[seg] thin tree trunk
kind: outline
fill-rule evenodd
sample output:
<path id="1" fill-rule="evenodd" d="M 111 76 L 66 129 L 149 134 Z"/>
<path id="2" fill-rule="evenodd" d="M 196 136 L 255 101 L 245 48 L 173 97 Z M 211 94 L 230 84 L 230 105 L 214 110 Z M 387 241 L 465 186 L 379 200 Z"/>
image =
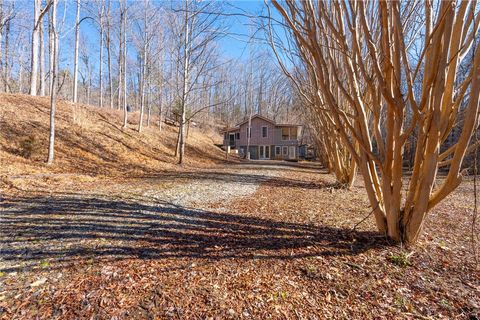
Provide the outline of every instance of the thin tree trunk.
<path id="1" fill-rule="evenodd" d="M 119 36 L 119 43 L 118 64 L 118 88 L 117 93 L 118 91 L 117 98 L 117 107 L 120 111 L 122 108 L 122 84 L 123 76 L 122 78 L 123 60 L 123 33 L 124 31 L 122 30 L 123 26 L 123 16 L 125 13 L 125 9 L 124 9 L 121 4 L 120 8 L 121 12 L 120 13 Z"/>
<path id="2" fill-rule="evenodd" d="M 159 73 L 158 77 L 158 81 L 159 101 L 159 130 L 160 132 L 162 131 L 163 113 L 162 115 L 163 103 L 162 99 L 163 95 L 162 93 L 163 89 L 163 82 L 162 78 L 163 74 L 163 54 L 162 54 L 160 59 L 157 61 L 159 61 L 158 66 Z"/>
<path id="3" fill-rule="evenodd" d="M 2 56 L 2 46 L 3 30 L 3 26 L 2 28 L 3 22 L 3 14 L 4 16 L 3 7 L 3 0 L 0 0 L 0 64 L 1 66 Z"/>
<path id="4" fill-rule="evenodd" d="M 52 28 L 52 14 L 51 10 L 49 10 L 48 14 L 49 36 L 49 40 L 48 38 L 49 44 L 49 95 L 51 95 L 51 91 L 53 79 L 51 72 L 53 63 L 53 54 L 52 54 L 54 50 L 53 46 L 54 42 L 53 40 L 54 38 L 52 34 L 53 33 Z"/>
<path id="5" fill-rule="evenodd" d="M 34 23 L 32 37 L 31 71 L 30 84 L 30 95 L 35 96 L 37 95 L 37 91 L 38 63 L 39 38 L 39 28 L 38 24 L 40 16 L 41 4 L 41 0 L 34 0 Z"/>
<path id="6" fill-rule="evenodd" d="M 4 62 L 5 60 L 4 67 L 4 78 L 5 92 L 8 93 L 10 92 L 9 81 L 9 43 L 10 23 L 11 19 L 8 19 L 5 26 L 5 55 Z"/>
<path id="7" fill-rule="evenodd" d="M 74 69 L 73 90 L 73 102 L 76 103 L 78 102 L 78 61 L 79 47 L 80 25 L 79 26 L 80 20 L 80 14 L 81 0 L 77 0 L 76 16 L 75 31 L 75 38 L 74 59 Z"/>
<path id="8" fill-rule="evenodd" d="M 179 144 L 179 159 L 178 163 L 182 165 L 185 151 L 185 138 L 186 110 L 186 106 L 188 102 L 188 87 L 189 83 L 188 79 L 189 75 L 189 64 L 190 60 L 189 53 L 190 46 L 189 39 L 189 21 L 188 4 L 188 0 L 185 3 L 185 19 L 184 42 L 184 59 L 183 88 L 182 97 L 181 114 Z"/>
<path id="9" fill-rule="evenodd" d="M 111 19 L 111 15 L 110 17 L 111 9 L 111 2 L 112 1 L 108 0 L 108 8 L 107 17 L 108 21 L 107 34 L 107 56 L 108 64 L 109 86 L 109 91 L 110 107 L 112 110 L 114 106 L 113 95 L 113 83 L 112 74 L 111 53 L 111 25 L 110 27 Z"/>
<path id="10" fill-rule="evenodd" d="M 148 112 L 147 117 L 147 127 L 151 126 L 150 125 L 151 115 L 151 109 L 150 96 L 150 92 L 147 92 L 146 97 L 146 104 Z"/>
<path id="11" fill-rule="evenodd" d="M 54 153 L 55 131 L 55 123 L 56 101 L 56 95 L 57 71 L 58 39 L 56 27 L 56 14 L 57 0 L 53 0 L 52 8 L 51 25 L 51 34 L 53 37 L 53 52 L 50 54 L 53 56 L 51 68 L 50 72 L 52 80 L 52 85 L 50 90 L 51 94 L 51 99 L 50 122 L 50 130 L 49 143 L 47 164 L 52 164 L 54 160 Z"/>
<path id="12" fill-rule="evenodd" d="M 99 83 L 100 97 L 99 95 L 100 102 L 100 106 L 102 109 L 103 105 L 103 57 L 104 35 L 104 23 L 103 19 L 104 11 L 104 4 L 103 0 L 102 0 L 101 4 L 100 23 L 100 38 L 99 59 Z"/>
<path id="13" fill-rule="evenodd" d="M 127 38 L 126 34 L 127 28 L 127 5 L 126 0 L 124 0 L 124 4 L 123 27 L 123 38 L 124 42 L 123 47 L 123 101 L 124 119 L 123 128 L 127 128 L 128 124 L 128 120 L 127 99 L 127 71 L 126 73 L 127 67 Z"/>
<path id="14" fill-rule="evenodd" d="M 146 70 L 148 54 L 147 55 L 148 45 L 148 41 L 147 36 L 148 38 L 147 21 L 147 16 L 148 0 L 145 0 L 144 17 L 144 38 L 143 57 L 143 61 L 141 73 L 141 86 L 140 91 L 141 89 L 140 106 L 140 117 L 138 129 L 138 132 L 141 132 L 143 124 L 144 110 L 145 99 L 146 77 Z"/>
<path id="15" fill-rule="evenodd" d="M 39 92 L 40 96 L 45 96 L 46 92 L 45 91 L 45 49 L 44 36 L 44 32 L 43 21 L 42 21 L 39 26 L 40 52 L 40 87 Z"/>

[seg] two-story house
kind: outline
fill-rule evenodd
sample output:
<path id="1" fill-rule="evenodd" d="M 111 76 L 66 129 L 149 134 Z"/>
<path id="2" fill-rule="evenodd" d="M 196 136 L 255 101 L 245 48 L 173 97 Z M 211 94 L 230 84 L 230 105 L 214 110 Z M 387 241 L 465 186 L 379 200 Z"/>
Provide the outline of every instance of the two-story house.
<path id="1" fill-rule="evenodd" d="M 241 157 L 245 157 L 247 153 L 247 145 L 250 153 L 250 159 L 265 159 L 276 159 L 297 160 L 299 156 L 299 149 L 302 126 L 294 124 L 279 124 L 274 121 L 259 115 L 256 115 L 251 117 L 251 123 L 250 128 L 248 119 L 236 125 L 235 127 L 224 130 L 224 147 L 230 146 L 231 149 L 236 149 Z"/>

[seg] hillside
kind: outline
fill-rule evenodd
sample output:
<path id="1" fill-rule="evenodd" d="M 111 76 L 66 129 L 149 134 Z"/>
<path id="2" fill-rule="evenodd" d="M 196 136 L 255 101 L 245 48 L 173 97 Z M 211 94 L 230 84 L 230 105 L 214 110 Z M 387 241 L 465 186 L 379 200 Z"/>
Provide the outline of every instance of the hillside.
<path id="1" fill-rule="evenodd" d="M 178 128 L 164 124 L 161 133 L 158 127 L 158 118 L 153 117 L 150 127 L 145 127 L 141 133 L 137 133 L 138 113 L 129 113 L 129 128 L 122 129 L 122 111 L 70 103 L 66 101 L 59 101 L 57 108 L 55 162 L 50 166 L 46 165 L 49 128 L 49 97 L 34 97 L 18 94 L 0 94 L 0 175 L 4 178 L 17 175 L 47 173 L 76 174 L 88 176 L 136 176 L 168 169 L 177 169 L 174 152 Z M 220 142 L 221 137 L 213 131 L 206 133 L 191 127 L 187 141 L 185 167 L 203 167 L 223 161 L 223 152 L 213 144 Z"/>

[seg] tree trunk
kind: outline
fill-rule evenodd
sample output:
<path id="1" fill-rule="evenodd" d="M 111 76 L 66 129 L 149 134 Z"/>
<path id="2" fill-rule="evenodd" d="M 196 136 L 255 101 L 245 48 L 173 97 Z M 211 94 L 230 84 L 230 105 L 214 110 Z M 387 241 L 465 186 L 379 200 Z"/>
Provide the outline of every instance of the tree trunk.
<path id="1" fill-rule="evenodd" d="M 10 23 L 11 19 L 6 20 L 5 29 L 5 52 L 4 57 L 5 55 L 4 62 L 4 89 L 6 93 L 10 93 L 9 78 L 9 43 Z"/>
<path id="2" fill-rule="evenodd" d="M 183 86 L 181 106 L 181 118 L 179 132 L 180 132 L 179 141 L 179 159 L 178 164 L 182 164 L 184 159 L 185 147 L 185 139 L 186 111 L 186 107 L 188 100 L 188 92 L 189 63 L 190 59 L 189 54 L 190 45 L 189 40 L 189 23 L 188 4 L 188 0 L 185 4 L 185 18 L 184 41 L 184 61 Z"/>
<path id="3" fill-rule="evenodd" d="M 159 98 L 158 96 L 159 102 L 159 129 L 160 133 L 162 131 L 163 113 L 163 100 L 162 102 L 163 95 L 162 90 L 163 92 L 163 81 L 162 76 L 163 78 L 163 58 L 164 58 L 163 54 L 162 54 L 160 59 L 158 59 L 159 63 L 158 64 L 159 75 L 158 76 L 158 86 Z"/>
<path id="4" fill-rule="evenodd" d="M 141 73 L 140 104 L 140 117 L 138 129 L 138 133 L 142 131 L 144 112 L 145 99 L 146 77 L 146 70 L 148 54 L 147 53 L 148 47 L 148 43 L 147 36 L 148 38 L 147 25 L 147 16 L 148 0 L 145 0 L 144 17 L 144 37 L 143 56 L 143 60 Z"/>
<path id="5" fill-rule="evenodd" d="M 30 95 L 35 96 L 37 95 L 37 91 L 38 63 L 39 39 L 39 22 L 41 6 L 41 0 L 34 0 L 34 23 L 32 36 L 31 61 L 31 66 L 30 89 Z"/>
<path id="6" fill-rule="evenodd" d="M 126 0 L 124 0 L 124 7 L 123 22 L 122 20 L 123 26 L 123 81 L 123 107 L 124 115 L 123 128 L 127 128 L 128 124 L 128 120 L 127 97 L 127 71 L 126 73 L 127 67 L 127 38 L 126 34 L 127 28 L 127 5 Z"/>
<path id="7" fill-rule="evenodd" d="M 122 30 L 123 26 L 123 15 L 125 14 L 125 10 L 122 6 L 122 3 L 120 3 L 120 8 L 121 12 L 120 13 L 119 34 L 119 43 L 118 64 L 118 72 L 117 79 L 118 77 L 117 83 L 118 81 L 117 100 L 117 106 L 118 110 L 122 110 L 122 83 L 123 79 L 122 75 L 123 63 L 123 33 L 124 31 Z"/>
<path id="8" fill-rule="evenodd" d="M 112 69 L 111 56 L 111 24 L 110 26 L 111 20 L 111 15 L 110 17 L 111 9 L 111 2 L 112 1 L 108 0 L 108 5 L 107 20 L 108 18 L 107 27 L 107 55 L 108 65 L 109 87 L 109 92 L 110 108 L 112 109 L 114 108 L 113 89 Z"/>
<path id="9" fill-rule="evenodd" d="M 52 87 L 53 77 L 51 73 L 51 67 L 54 63 L 53 59 L 54 55 L 53 56 L 54 46 L 54 39 L 52 27 L 52 10 L 48 10 L 49 32 L 49 40 L 48 38 L 49 44 L 49 86 L 48 84 L 49 91 L 49 95 L 51 95 L 51 91 L 50 93 Z"/>
<path id="10" fill-rule="evenodd" d="M 57 79 L 57 75 L 58 45 L 58 37 L 56 27 L 56 14 L 57 0 L 53 0 L 52 8 L 51 25 L 51 34 L 53 37 L 53 52 L 50 54 L 54 57 L 52 58 L 53 64 L 51 65 L 50 72 L 52 79 L 52 85 L 50 90 L 51 94 L 50 99 L 51 108 L 50 113 L 50 130 L 49 143 L 47 164 L 52 164 L 54 160 L 54 153 L 55 131 L 55 123 L 56 101 L 56 96 L 57 92 L 56 87 Z"/>
<path id="11" fill-rule="evenodd" d="M 103 106 L 103 57 L 104 35 L 104 23 L 103 19 L 104 11 L 104 5 L 103 0 L 102 0 L 101 4 L 100 23 L 100 38 L 99 59 L 99 92 L 100 90 L 99 97 L 99 104 L 102 109 Z"/>
<path id="12" fill-rule="evenodd" d="M 40 96 L 45 96 L 46 93 L 45 90 L 45 49 L 44 36 L 44 32 L 43 21 L 42 21 L 39 26 L 39 32 L 40 38 L 39 36 L 40 42 L 40 87 L 39 92 Z"/>
<path id="13" fill-rule="evenodd" d="M 80 16 L 81 0 L 75 0 L 77 1 L 75 26 L 75 37 L 74 58 L 74 69 L 73 90 L 73 102 L 76 103 L 78 102 L 78 61 L 79 47 L 80 25 L 79 26 L 80 20 Z"/>

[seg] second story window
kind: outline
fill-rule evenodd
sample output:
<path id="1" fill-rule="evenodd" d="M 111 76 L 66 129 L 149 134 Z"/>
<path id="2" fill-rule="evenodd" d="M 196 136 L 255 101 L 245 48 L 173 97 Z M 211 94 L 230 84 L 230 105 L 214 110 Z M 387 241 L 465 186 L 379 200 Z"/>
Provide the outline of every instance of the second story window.
<path id="1" fill-rule="evenodd" d="M 282 140 L 297 140 L 298 138 L 297 127 L 283 127 L 282 130 Z"/>
<path id="2" fill-rule="evenodd" d="M 290 140 L 297 140 L 297 127 L 291 127 L 290 130 Z"/>
<path id="3" fill-rule="evenodd" d="M 236 134 L 236 140 L 239 140 L 240 138 L 240 134 L 238 131 Z"/>
<path id="4" fill-rule="evenodd" d="M 247 138 L 251 138 L 251 129 L 252 128 L 248 127 L 246 132 L 247 136 Z"/>
<path id="5" fill-rule="evenodd" d="M 262 136 L 263 138 L 267 138 L 268 136 L 268 127 L 266 126 L 262 126 Z"/>

